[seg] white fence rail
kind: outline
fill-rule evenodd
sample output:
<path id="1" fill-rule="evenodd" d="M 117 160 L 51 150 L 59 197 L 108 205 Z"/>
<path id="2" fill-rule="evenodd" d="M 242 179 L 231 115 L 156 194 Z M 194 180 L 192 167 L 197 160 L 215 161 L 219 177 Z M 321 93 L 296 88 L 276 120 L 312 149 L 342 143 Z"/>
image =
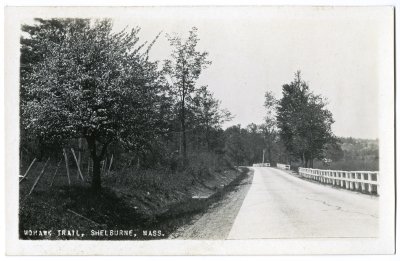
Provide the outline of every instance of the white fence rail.
<path id="1" fill-rule="evenodd" d="M 255 163 L 254 162 L 253 167 L 270 167 L 270 163 Z"/>
<path id="2" fill-rule="evenodd" d="M 278 163 L 277 165 L 277 169 L 278 168 L 286 170 L 290 170 L 290 165 L 287 165 Z"/>
<path id="3" fill-rule="evenodd" d="M 367 193 L 374 194 L 378 194 L 379 181 L 378 180 L 379 172 L 375 171 L 347 171 L 329 170 L 325 170 L 305 168 L 299 168 L 299 173 L 302 177 L 314 180 L 323 183 L 330 184 L 351 190 L 355 190 Z"/>

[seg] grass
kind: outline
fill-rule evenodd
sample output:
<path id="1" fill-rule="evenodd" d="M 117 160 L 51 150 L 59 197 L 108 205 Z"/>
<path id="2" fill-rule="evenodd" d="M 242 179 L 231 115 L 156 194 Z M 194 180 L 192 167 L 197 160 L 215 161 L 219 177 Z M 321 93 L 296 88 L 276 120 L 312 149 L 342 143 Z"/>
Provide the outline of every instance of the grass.
<path id="1" fill-rule="evenodd" d="M 215 169 L 211 163 L 209 168 L 205 161 L 189 164 L 188 168 L 176 173 L 160 169 L 144 170 L 134 168 L 122 170 L 113 171 L 108 175 L 103 175 L 103 189 L 100 195 L 92 193 L 89 182 L 78 180 L 76 169 L 71 168 L 71 186 L 69 186 L 65 168 L 61 168 L 54 180 L 54 185 L 50 186 L 56 163 L 50 164 L 32 194 L 28 195 L 30 190 L 44 163 L 38 163 L 29 175 L 27 180 L 20 183 L 20 204 L 19 227 L 21 239 L 88 239 L 92 240 L 113 239 L 133 240 L 138 239 L 144 240 L 165 238 L 178 227 L 190 221 L 193 214 L 203 211 L 214 201 L 219 199 L 230 186 L 225 186 L 246 174 L 242 171 Z M 135 237 L 118 236 L 112 237 L 100 236 L 90 237 L 91 230 L 111 230 L 133 230 Z M 52 235 L 42 237 L 35 235 L 24 235 L 26 230 L 52 230 Z M 62 235 L 58 235 L 58 230 L 78 230 L 86 236 L 81 237 Z M 193 194 L 205 192 L 214 195 L 207 199 L 193 199 Z M 143 235 L 143 230 L 151 230 L 162 231 L 158 237 Z"/>
<path id="2" fill-rule="evenodd" d="M 379 171 L 379 159 L 369 160 L 354 159 L 352 160 L 346 160 L 334 161 L 329 164 L 330 165 L 324 165 L 323 161 L 315 160 L 312 168 L 317 169 L 338 170 L 349 171 Z M 298 168 L 302 166 L 301 162 L 292 162 L 291 165 L 291 169 L 298 172 Z"/>
<path id="3" fill-rule="evenodd" d="M 343 160 L 332 162 L 328 165 L 324 165 L 321 161 L 315 161 L 314 164 L 314 168 L 323 169 L 339 170 L 350 171 L 379 171 L 379 159 L 367 160 L 355 159 L 353 160 Z"/>

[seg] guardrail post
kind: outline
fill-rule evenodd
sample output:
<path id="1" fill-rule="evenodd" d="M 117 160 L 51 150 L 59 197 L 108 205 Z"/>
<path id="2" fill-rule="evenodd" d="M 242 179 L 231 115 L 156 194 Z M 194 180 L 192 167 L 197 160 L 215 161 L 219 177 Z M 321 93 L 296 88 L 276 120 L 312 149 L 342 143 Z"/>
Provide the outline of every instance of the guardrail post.
<path id="1" fill-rule="evenodd" d="M 337 178 L 339 178 L 339 174 L 341 173 L 335 172 L 335 185 L 338 186 L 340 185 L 340 180 Z"/>
<path id="2" fill-rule="evenodd" d="M 368 184 L 368 191 L 371 195 L 373 191 L 373 186 L 372 188 L 373 185 L 372 184 Z"/>
<path id="3" fill-rule="evenodd" d="M 299 168 L 299 175 L 305 178 L 319 182 L 329 184 L 350 190 L 355 190 L 371 194 L 378 194 L 378 172 L 364 171 L 365 172 L 357 171 L 338 171 L 324 170 L 305 168 Z M 287 165 L 280 164 L 281 169 Z"/>
<path id="4" fill-rule="evenodd" d="M 345 180 L 342 180 L 346 178 L 346 174 L 348 174 L 346 172 L 342 172 L 341 176 L 342 182 L 343 185 L 341 186 L 345 188 L 346 186 L 346 185 L 345 182 L 346 184 Z"/>
<path id="5" fill-rule="evenodd" d="M 372 194 L 372 185 L 370 182 L 368 185 L 367 183 L 368 189 L 368 193 Z M 371 181 L 372 181 L 371 174 L 372 173 L 368 173 L 367 176 L 368 180 Z"/>
<path id="6" fill-rule="evenodd" d="M 362 191 L 365 192 L 366 190 L 366 186 L 364 185 L 366 185 L 363 181 L 361 184 Z"/>

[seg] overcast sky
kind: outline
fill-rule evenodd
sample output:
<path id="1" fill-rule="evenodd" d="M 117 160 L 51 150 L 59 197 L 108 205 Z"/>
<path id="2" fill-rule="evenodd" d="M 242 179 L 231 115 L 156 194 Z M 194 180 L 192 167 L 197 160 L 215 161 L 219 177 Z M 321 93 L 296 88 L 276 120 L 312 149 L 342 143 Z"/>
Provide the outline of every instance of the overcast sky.
<path id="1" fill-rule="evenodd" d="M 192 26 L 197 26 L 200 40 L 199 49 L 208 51 L 212 65 L 204 71 L 198 82 L 199 85 L 208 85 L 210 90 L 222 101 L 222 105 L 235 115 L 234 119 L 223 127 L 235 124 L 245 126 L 250 123 L 262 123 L 265 113 L 263 105 L 265 91 L 272 91 L 279 99 L 282 85 L 291 81 L 296 70 L 301 70 L 311 89 L 317 94 L 321 94 L 329 100 L 328 108 L 332 111 L 335 122 L 333 126 L 334 133 L 339 136 L 350 136 L 364 138 L 378 138 L 378 119 L 379 69 L 377 65 L 381 46 L 379 40 L 383 25 L 382 14 L 390 14 L 389 9 L 365 8 L 294 8 L 280 7 L 270 8 L 264 7 L 228 8 L 224 7 L 212 8 L 131 8 L 114 19 L 114 25 L 117 30 L 128 25 L 135 25 L 142 28 L 141 35 L 142 40 L 151 40 L 162 30 L 162 35 L 152 49 L 151 58 L 163 60 L 169 56 L 170 48 L 164 34 L 175 32 L 185 37 Z"/>

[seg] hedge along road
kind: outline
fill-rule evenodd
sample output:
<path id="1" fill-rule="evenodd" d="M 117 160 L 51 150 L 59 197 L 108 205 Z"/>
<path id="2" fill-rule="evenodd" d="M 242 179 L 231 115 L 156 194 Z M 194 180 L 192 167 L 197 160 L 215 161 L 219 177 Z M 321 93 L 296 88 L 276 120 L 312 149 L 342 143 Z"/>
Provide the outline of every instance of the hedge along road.
<path id="1" fill-rule="evenodd" d="M 378 237 L 378 197 L 358 193 L 334 188 L 309 181 L 303 180 L 284 171 L 272 168 L 255 168 L 253 181 L 251 186 L 228 235 L 228 239 L 251 239 L 274 238 L 317 238 L 322 237 L 326 238 L 343 237 Z"/>

